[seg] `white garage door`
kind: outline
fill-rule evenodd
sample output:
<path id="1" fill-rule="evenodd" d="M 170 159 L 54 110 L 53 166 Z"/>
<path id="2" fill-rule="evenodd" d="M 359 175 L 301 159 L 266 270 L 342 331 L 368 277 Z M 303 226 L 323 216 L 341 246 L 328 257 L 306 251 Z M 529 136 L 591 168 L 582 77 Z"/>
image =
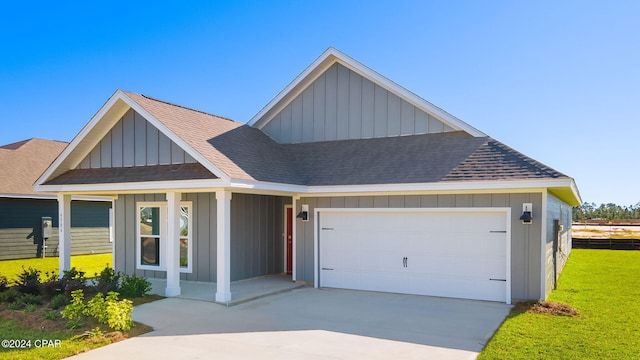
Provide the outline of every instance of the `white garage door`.
<path id="1" fill-rule="evenodd" d="M 330 287 L 484 300 L 507 302 L 508 281 L 507 264 L 507 216 L 505 211 L 480 211 L 476 210 L 436 211 L 376 211 L 320 211 L 319 216 L 318 242 L 319 250 L 318 266 L 320 287 Z"/>

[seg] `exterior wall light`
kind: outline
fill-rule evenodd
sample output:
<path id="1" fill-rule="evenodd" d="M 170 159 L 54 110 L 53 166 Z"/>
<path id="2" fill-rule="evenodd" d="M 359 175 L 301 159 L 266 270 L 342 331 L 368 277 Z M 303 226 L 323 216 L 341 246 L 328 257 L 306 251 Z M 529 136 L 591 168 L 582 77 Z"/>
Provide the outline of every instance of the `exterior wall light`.
<path id="1" fill-rule="evenodd" d="M 296 218 L 302 219 L 302 221 L 309 221 L 309 207 L 307 204 L 303 204 L 301 210 L 297 215 Z"/>
<path id="2" fill-rule="evenodd" d="M 524 224 L 531 224 L 533 219 L 532 214 L 532 203 L 523 203 L 523 213 L 521 217 L 519 218 L 522 222 Z"/>

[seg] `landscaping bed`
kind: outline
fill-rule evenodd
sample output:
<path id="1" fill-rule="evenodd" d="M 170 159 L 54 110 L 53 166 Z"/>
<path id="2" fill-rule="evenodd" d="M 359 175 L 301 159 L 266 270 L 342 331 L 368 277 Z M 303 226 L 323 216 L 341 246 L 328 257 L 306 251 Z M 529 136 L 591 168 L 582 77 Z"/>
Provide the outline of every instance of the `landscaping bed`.
<path id="1" fill-rule="evenodd" d="M 105 267 L 95 279 L 87 280 L 82 272 L 73 268 L 61 277 L 54 273 L 43 273 L 33 268 L 24 268 L 12 283 L 0 274 L 0 358 L 33 359 L 60 359 L 153 330 L 146 325 L 133 322 L 131 318 L 133 306 L 163 298 L 160 296 L 147 294 L 150 289 L 150 283 L 144 278 L 117 273 L 109 267 Z"/>

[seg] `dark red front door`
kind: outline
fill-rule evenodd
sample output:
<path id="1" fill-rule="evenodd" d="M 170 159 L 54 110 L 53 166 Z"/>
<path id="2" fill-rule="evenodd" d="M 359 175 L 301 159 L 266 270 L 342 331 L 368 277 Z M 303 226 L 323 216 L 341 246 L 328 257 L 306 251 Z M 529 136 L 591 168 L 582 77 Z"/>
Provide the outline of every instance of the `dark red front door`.
<path id="1" fill-rule="evenodd" d="M 292 208 L 286 208 L 286 220 L 287 224 L 286 239 L 287 248 L 286 249 L 286 264 L 287 270 L 286 268 L 286 273 L 290 275 L 292 274 L 293 262 L 292 264 L 293 255 L 292 228 L 293 219 L 292 212 Z"/>

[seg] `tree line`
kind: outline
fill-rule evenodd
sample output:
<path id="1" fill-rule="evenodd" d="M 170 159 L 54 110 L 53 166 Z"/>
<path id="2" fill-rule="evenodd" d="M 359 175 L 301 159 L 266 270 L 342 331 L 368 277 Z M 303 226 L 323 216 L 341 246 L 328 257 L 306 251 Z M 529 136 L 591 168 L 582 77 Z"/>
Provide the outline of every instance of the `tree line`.
<path id="1" fill-rule="evenodd" d="M 573 207 L 573 221 L 579 221 L 589 219 L 604 219 L 608 220 L 621 219 L 640 219 L 640 201 L 634 205 L 626 206 L 622 206 L 612 203 L 596 205 L 595 203 L 589 203 L 585 202 L 580 206 Z"/>

